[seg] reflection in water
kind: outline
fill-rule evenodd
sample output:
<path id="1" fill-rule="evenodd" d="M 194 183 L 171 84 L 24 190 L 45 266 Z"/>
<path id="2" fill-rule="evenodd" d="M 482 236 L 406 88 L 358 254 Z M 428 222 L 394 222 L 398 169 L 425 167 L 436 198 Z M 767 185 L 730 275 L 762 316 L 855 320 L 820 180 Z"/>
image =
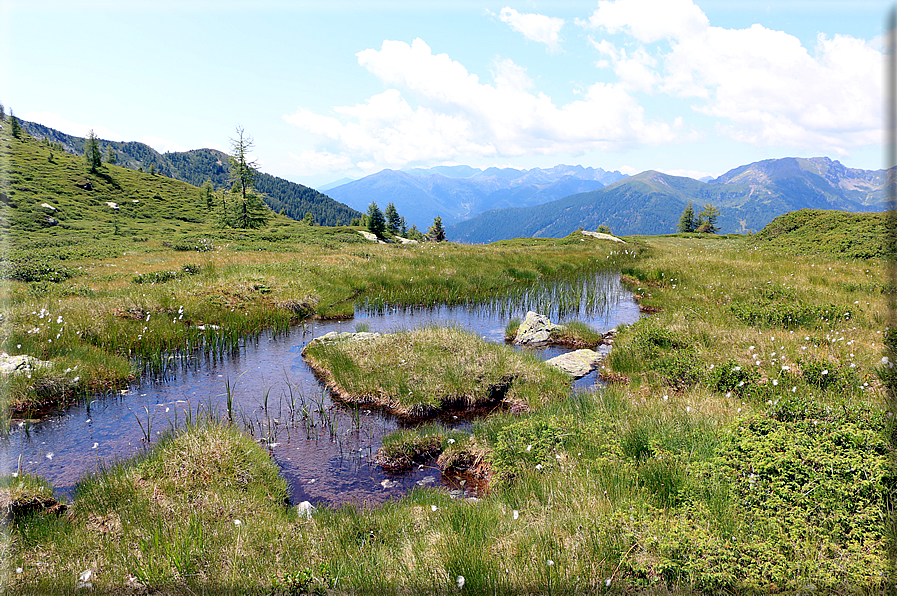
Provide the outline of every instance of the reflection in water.
<path id="1" fill-rule="evenodd" d="M 358 312 L 352 321 L 310 321 L 283 334 L 268 334 L 245 342 L 235 354 L 222 358 L 194 358 L 170 370 L 165 379 L 147 380 L 125 392 L 103 396 L 49 415 L 33 425 L 14 422 L 11 434 L 0 442 L 0 474 L 13 473 L 17 468 L 46 478 L 63 494 L 70 496 L 79 477 L 105 464 L 130 457 L 146 448 L 145 435 L 150 434 L 153 443 L 167 430 L 210 411 L 223 418 L 228 416 L 267 446 L 289 484 L 292 502 L 375 504 L 400 495 L 413 487 L 445 485 L 449 490 L 473 492 L 470 485 L 443 479 L 438 468 L 424 466 L 402 475 L 388 475 L 371 462 L 385 435 L 399 427 L 396 419 L 377 411 L 350 407 L 333 402 L 301 358 L 301 351 L 310 340 L 331 331 L 354 331 L 357 325 L 366 325 L 369 331 L 388 332 L 428 325 L 457 325 L 492 341 L 502 342 L 506 322 L 513 317 L 522 318 L 529 308 L 550 314 L 552 321 L 580 320 L 603 332 L 638 319 L 639 311 L 630 294 L 621 288 L 617 275 L 604 274 L 586 282 L 534 291 L 515 297 L 516 306 L 506 300 L 480 306 L 392 309 L 385 308 Z M 532 351 L 545 360 L 568 350 L 552 347 Z M 594 374 L 577 381 L 575 387 L 584 388 L 595 384 Z M 445 423 L 466 426 L 468 422 L 452 418 Z M 228 392 L 233 396 L 228 410 Z"/>

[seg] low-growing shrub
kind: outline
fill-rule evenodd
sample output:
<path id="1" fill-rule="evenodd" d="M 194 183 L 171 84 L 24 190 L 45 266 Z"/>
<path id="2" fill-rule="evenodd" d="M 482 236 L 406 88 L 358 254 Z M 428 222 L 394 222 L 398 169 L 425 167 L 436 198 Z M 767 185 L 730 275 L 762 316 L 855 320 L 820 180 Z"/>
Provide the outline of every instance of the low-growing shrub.
<path id="1" fill-rule="evenodd" d="M 723 393 L 732 392 L 738 394 L 745 394 L 760 381 L 761 376 L 759 371 L 750 367 L 742 367 L 735 360 L 730 360 L 723 364 L 715 366 L 707 373 L 706 384 L 711 390 Z"/>
<path id="2" fill-rule="evenodd" d="M 133 282 L 137 284 L 159 284 L 184 277 L 186 275 L 194 275 L 201 272 L 201 267 L 196 264 L 186 264 L 179 270 L 157 271 L 135 275 Z"/>
<path id="3" fill-rule="evenodd" d="M 680 350 L 660 359 L 656 362 L 655 369 L 663 384 L 678 389 L 683 389 L 693 386 L 701 381 L 704 373 L 702 364 L 697 355 L 692 350 Z"/>
<path id="4" fill-rule="evenodd" d="M 847 307 L 839 307 L 833 304 L 823 305 L 806 304 L 800 301 L 794 302 L 736 302 L 730 305 L 730 310 L 736 318 L 749 325 L 758 325 L 788 329 L 792 328 L 813 326 L 821 322 L 848 321 L 852 318 L 852 310 Z"/>
<path id="5" fill-rule="evenodd" d="M 42 259 L 27 259 L 19 261 L 9 261 L 0 263 L 0 278 L 25 282 L 44 282 L 59 283 L 75 276 L 77 271 L 56 262 Z"/>
<path id="6" fill-rule="evenodd" d="M 831 361 L 810 359 L 800 359 L 798 362 L 804 379 L 807 384 L 824 391 L 834 388 L 844 390 L 855 388 L 860 384 L 859 380 L 854 370 Z"/>

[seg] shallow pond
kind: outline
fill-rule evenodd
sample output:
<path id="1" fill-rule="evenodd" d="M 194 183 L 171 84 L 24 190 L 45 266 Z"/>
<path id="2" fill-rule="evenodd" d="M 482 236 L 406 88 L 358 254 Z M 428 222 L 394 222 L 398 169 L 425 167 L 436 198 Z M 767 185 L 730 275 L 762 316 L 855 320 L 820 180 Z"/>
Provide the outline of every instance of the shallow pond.
<path id="1" fill-rule="evenodd" d="M 365 325 L 369 331 L 388 332 L 428 325 L 456 325 L 478 334 L 490 341 L 503 342 L 505 324 L 513 317 L 522 318 L 531 307 L 551 315 L 552 321 L 579 320 L 602 332 L 637 321 L 640 312 L 630 293 L 621 287 L 618 275 L 607 273 L 589 281 L 588 301 L 584 297 L 578 309 L 565 302 L 561 311 L 550 303 L 495 304 L 487 308 L 443 307 L 428 309 L 387 309 L 380 312 L 358 312 L 352 321 L 310 321 L 282 334 L 267 334 L 245 342 L 234 354 L 218 359 L 198 357 L 173 368 L 165 379 L 147 380 L 120 393 L 95 397 L 90 401 L 51 414 L 36 422 L 14 421 L 10 435 L 0 441 L 0 473 L 7 474 L 19 470 L 45 477 L 62 495 L 71 496 L 77 479 L 105 464 L 130 457 L 156 443 L 160 434 L 199 413 L 214 412 L 218 417 L 227 416 L 230 392 L 232 417 L 268 448 L 289 484 L 292 502 L 375 504 L 398 496 L 416 486 L 444 486 L 456 496 L 475 493 L 476 489 L 453 478 L 443 478 L 437 467 L 423 467 L 401 475 L 387 474 L 371 462 L 385 435 L 400 427 L 396 419 L 375 410 L 355 409 L 332 401 L 304 361 L 300 352 L 310 340 L 331 331 L 353 331 Z M 544 360 L 569 350 L 551 347 L 531 350 Z M 577 388 L 590 388 L 596 381 L 594 373 L 574 383 Z M 467 421 L 450 417 L 445 423 L 466 426 Z M 602 295 L 600 300 L 593 299 L 596 291 Z"/>

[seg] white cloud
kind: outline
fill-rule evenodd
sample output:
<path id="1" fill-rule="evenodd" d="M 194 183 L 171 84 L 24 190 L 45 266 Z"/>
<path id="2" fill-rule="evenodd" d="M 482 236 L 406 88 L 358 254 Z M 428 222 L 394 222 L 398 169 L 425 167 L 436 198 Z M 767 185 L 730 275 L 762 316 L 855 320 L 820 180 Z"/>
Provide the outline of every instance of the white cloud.
<path id="1" fill-rule="evenodd" d="M 356 105 L 335 107 L 327 116 L 302 108 L 284 119 L 318 137 L 317 154 L 304 156 L 310 161 L 335 166 L 346 163 L 342 156 L 349 156 L 357 169 L 363 162 L 377 168 L 460 159 L 497 158 L 536 154 L 580 154 L 592 150 L 622 149 L 637 144 L 660 144 L 676 137 L 668 123 L 649 121 L 624 84 L 594 83 L 575 101 L 558 107 L 545 93 L 531 91 L 532 82 L 523 68 L 508 59 L 495 60 L 492 84 L 487 84 L 445 54 L 433 54 L 427 44 L 418 38 L 411 43 L 385 40 L 380 50 L 370 49 L 357 53 L 359 63 L 391 88 Z M 404 94 L 418 102 L 412 107 Z"/>
<path id="2" fill-rule="evenodd" d="M 142 142 L 150 146 L 160 153 L 173 152 L 183 152 L 188 150 L 175 142 L 167 139 L 153 136 L 144 136 Z"/>
<path id="3" fill-rule="evenodd" d="M 504 7 L 500 12 L 499 17 L 501 21 L 507 24 L 514 30 L 522 34 L 528 39 L 545 44 L 549 50 L 555 52 L 560 51 L 560 31 L 565 23 L 563 19 L 532 13 L 521 13 L 509 7 Z"/>
<path id="4" fill-rule="evenodd" d="M 62 117 L 59 113 L 49 112 L 37 112 L 33 111 L 17 116 L 24 120 L 37 123 L 52 128 L 69 135 L 81 137 L 87 137 L 92 128 L 97 137 L 104 140 L 117 141 L 124 141 L 122 136 L 102 126 L 90 126 L 69 121 Z"/>
<path id="5" fill-rule="evenodd" d="M 588 20 L 578 24 L 600 31 L 628 34 L 637 42 L 621 48 L 606 39 L 590 40 L 605 65 L 612 67 L 622 83 L 635 91 L 658 92 L 681 98 L 693 98 L 693 110 L 717 119 L 716 131 L 736 140 L 760 146 L 798 146 L 845 155 L 850 148 L 880 143 L 881 134 L 882 58 L 879 40 L 867 41 L 843 35 L 820 36 L 811 52 L 794 36 L 757 25 L 737 30 L 710 26 L 705 14 L 690 0 L 603 0 Z"/>
<path id="6" fill-rule="evenodd" d="M 709 22 L 705 14 L 690 0 L 600 0 L 597 8 L 586 21 L 577 20 L 577 24 L 591 28 L 601 28 L 612 34 L 620 32 L 628 33 L 642 43 L 650 43 L 669 38 L 681 38 L 700 33 L 708 26 Z"/>
<path id="7" fill-rule="evenodd" d="M 714 178 L 719 176 L 716 174 L 698 170 L 680 169 L 664 169 L 658 168 L 658 171 L 673 176 L 693 178 L 693 179 L 698 180 L 703 177 L 709 176 Z"/>

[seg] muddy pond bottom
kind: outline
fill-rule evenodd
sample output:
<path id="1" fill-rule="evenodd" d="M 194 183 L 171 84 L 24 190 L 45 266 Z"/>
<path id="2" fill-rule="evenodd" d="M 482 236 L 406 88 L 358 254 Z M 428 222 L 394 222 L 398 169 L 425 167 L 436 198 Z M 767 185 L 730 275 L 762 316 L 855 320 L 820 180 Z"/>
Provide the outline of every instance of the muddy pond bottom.
<path id="1" fill-rule="evenodd" d="M 38 421 L 14 421 L 9 436 L 0 440 L 0 474 L 22 471 L 41 476 L 53 484 L 60 495 L 71 497 L 78 479 L 105 466 L 131 457 L 156 444 L 163 433 L 205 414 L 232 419 L 268 449 L 289 485 L 292 503 L 376 505 L 419 486 L 443 487 L 455 497 L 477 496 L 479 488 L 469 479 L 444 477 L 436 466 L 422 466 L 400 475 L 386 473 L 372 462 L 384 436 L 403 426 L 393 417 L 375 410 L 351 407 L 332 400 L 300 355 L 307 342 L 331 331 L 391 332 L 428 325 L 456 325 L 494 342 L 504 342 L 504 328 L 511 317 L 523 318 L 530 305 L 514 309 L 443 307 L 424 309 L 383 309 L 376 313 L 357 312 L 353 321 L 310 321 L 281 334 L 266 334 L 245 342 L 234 354 L 215 359 L 198 356 L 178 363 L 164 379 L 149 379 L 122 392 L 94 397 L 90 401 L 50 414 Z M 555 323 L 577 319 L 603 332 L 639 319 L 639 310 L 630 293 L 621 288 L 618 276 L 607 276 L 601 307 L 564 315 L 545 309 Z M 552 347 L 529 350 L 542 359 L 551 358 L 569 349 Z M 587 389 L 596 383 L 596 373 L 574 382 L 574 388 Z M 442 423 L 467 428 L 471 422 L 449 415 Z"/>

